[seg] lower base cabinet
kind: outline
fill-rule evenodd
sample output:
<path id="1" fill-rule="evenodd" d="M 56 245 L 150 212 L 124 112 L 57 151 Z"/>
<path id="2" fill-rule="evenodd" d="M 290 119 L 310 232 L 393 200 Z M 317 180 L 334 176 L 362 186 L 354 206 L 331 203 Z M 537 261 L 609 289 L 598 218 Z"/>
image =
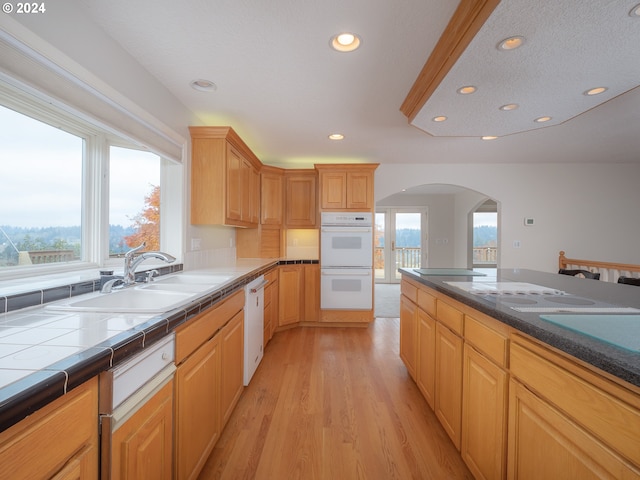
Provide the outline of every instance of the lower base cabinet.
<path id="1" fill-rule="evenodd" d="M 450 330 L 436 321 L 435 339 L 435 413 L 443 427 L 457 449 L 460 450 L 461 434 L 462 386 L 463 340 Z"/>
<path id="2" fill-rule="evenodd" d="M 506 409 L 507 405 L 508 374 L 468 344 L 464 345 L 463 368 L 463 406 L 461 456 L 477 480 L 505 479 L 506 465 L 505 459 L 507 427 Z"/>
<path id="3" fill-rule="evenodd" d="M 108 462 L 111 474 L 107 478 L 114 480 L 154 479 L 163 480 L 171 480 L 173 471 L 172 465 L 173 451 L 173 381 L 169 381 L 130 418 L 113 433 L 111 439 L 111 458 L 103 458 L 103 462 Z"/>
<path id="4" fill-rule="evenodd" d="M 240 291 L 191 320 L 176 332 L 176 359 L 177 367 L 175 379 L 175 479 L 196 479 L 219 438 L 221 432 L 243 390 L 244 292 Z"/>
<path id="5" fill-rule="evenodd" d="M 49 404 L 17 424 L 0 433 L 0 477 L 14 479 L 33 479 L 44 478 L 67 479 L 98 479 L 98 471 L 98 383 L 97 377 L 90 380 Z"/>

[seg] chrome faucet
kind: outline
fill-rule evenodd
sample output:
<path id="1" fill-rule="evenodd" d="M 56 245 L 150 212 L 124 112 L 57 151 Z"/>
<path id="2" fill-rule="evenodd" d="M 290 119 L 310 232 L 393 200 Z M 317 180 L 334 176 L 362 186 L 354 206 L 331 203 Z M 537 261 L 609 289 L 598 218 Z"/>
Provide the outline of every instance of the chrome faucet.
<path id="1" fill-rule="evenodd" d="M 134 254 L 146 246 L 145 241 L 142 244 L 128 251 L 124 257 L 124 286 L 128 286 L 135 283 L 135 270 L 138 265 L 145 260 L 151 258 L 157 258 L 171 264 L 173 262 L 177 259 L 171 255 L 161 252 L 154 251 L 144 252 L 137 256 Z"/>

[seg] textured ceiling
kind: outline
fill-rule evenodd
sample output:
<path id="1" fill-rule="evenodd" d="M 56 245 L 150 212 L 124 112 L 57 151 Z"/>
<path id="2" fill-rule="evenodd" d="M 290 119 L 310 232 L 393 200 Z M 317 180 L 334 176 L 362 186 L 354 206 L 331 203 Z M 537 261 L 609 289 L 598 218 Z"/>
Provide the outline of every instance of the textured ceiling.
<path id="1" fill-rule="evenodd" d="M 85 12 L 207 125 L 231 125 L 265 164 L 303 167 L 322 162 L 436 163 L 640 162 L 640 88 L 631 89 L 639 82 L 640 19 L 627 15 L 639 0 L 549 0 L 541 1 L 503 0 L 465 53 L 411 125 L 399 109 L 456 8 L 456 2 L 441 0 L 324 0 L 271 0 L 265 3 L 247 0 L 109 0 L 77 0 L 77 6 Z M 356 32 L 363 38 L 361 48 L 354 53 L 339 53 L 329 49 L 330 36 L 345 30 Z M 524 35 L 528 41 L 519 50 L 497 52 L 496 42 L 511 35 Z M 196 92 L 188 84 L 199 77 L 213 81 L 218 89 L 210 93 Z M 468 82 L 479 87 L 476 94 L 462 98 L 450 92 Z M 587 88 L 604 84 L 610 88 L 602 97 L 588 98 L 581 94 Z M 544 114 L 554 117 L 544 128 L 530 131 L 532 119 Z M 431 130 L 435 114 L 450 117 L 431 135 L 422 130 Z M 522 106 L 513 112 L 501 112 L 496 108 L 511 101 Z M 490 142 L 479 140 L 478 135 L 502 135 L 522 130 Z M 327 140 L 328 134 L 342 132 L 346 138 L 339 142 Z"/>

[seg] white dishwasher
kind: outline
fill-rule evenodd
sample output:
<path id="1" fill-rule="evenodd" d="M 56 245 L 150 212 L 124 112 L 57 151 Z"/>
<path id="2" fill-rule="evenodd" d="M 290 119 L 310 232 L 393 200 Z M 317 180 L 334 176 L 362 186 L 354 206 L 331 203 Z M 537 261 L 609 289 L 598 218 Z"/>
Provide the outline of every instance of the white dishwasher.
<path id="1" fill-rule="evenodd" d="M 259 364 L 263 357 L 264 325 L 264 288 L 267 283 L 262 275 L 261 275 L 245 286 L 244 328 L 244 386 L 248 385 Z"/>
<path id="2" fill-rule="evenodd" d="M 101 373 L 99 378 L 100 386 L 99 409 L 100 418 L 101 452 L 101 478 L 106 479 L 119 476 L 111 471 L 112 448 L 116 448 L 111 441 L 114 433 L 122 426 L 168 383 L 172 381 L 176 368 L 174 363 L 175 353 L 175 334 L 171 333 L 154 344 L 146 348 L 123 363 L 106 372 Z"/>

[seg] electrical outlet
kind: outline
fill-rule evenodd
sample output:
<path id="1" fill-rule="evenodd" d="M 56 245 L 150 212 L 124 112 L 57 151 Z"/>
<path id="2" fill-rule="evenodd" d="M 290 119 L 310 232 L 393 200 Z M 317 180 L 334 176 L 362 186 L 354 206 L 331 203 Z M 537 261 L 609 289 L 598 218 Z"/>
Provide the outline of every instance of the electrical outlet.
<path id="1" fill-rule="evenodd" d="M 201 239 L 199 238 L 192 238 L 191 241 L 191 250 L 194 251 L 199 251 L 201 248 Z"/>
<path id="2" fill-rule="evenodd" d="M 521 246 L 521 241 L 519 240 L 514 240 L 513 243 L 513 247 L 516 248 L 520 248 Z"/>

